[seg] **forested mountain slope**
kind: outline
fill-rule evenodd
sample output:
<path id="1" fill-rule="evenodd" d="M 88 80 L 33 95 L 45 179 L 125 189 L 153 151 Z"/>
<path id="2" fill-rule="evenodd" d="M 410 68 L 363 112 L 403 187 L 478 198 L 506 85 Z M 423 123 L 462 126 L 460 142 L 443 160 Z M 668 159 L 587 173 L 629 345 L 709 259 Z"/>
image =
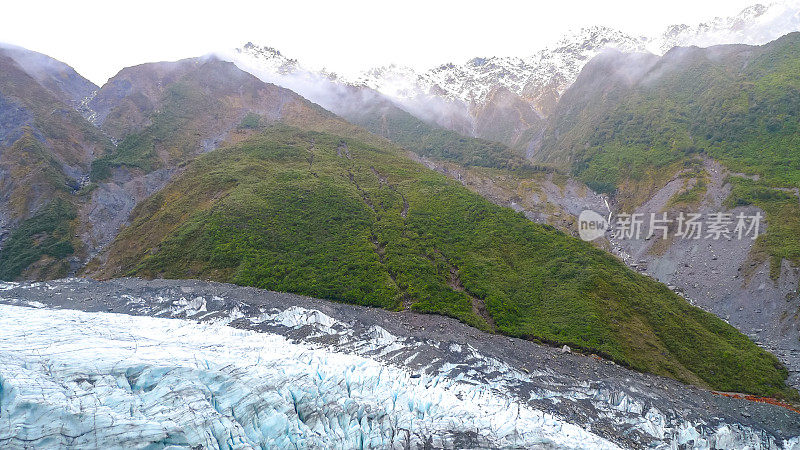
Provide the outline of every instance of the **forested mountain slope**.
<path id="1" fill-rule="evenodd" d="M 800 207 L 796 192 L 800 182 L 800 33 L 792 33 L 763 46 L 730 45 L 707 48 L 675 48 L 660 58 L 651 55 L 610 53 L 599 56 L 586 66 L 576 82 L 565 94 L 552 118 L 535 159 L 567 167 L 578 177 L 597 190 L 613 193 L 627 209 L 638 206 L 677 173 L 695 166 L 704 158 L 716 158 L 732 171 L 748 175 L 730 178 L 734 190 L 728 201 L 729 206 L 754 204 L 766 211 L 770 232 L 758 243 L 763 255 L 771 257 L 773 272 L 778 272 L 782 258 L 800 264 Z"/>
<path id="2" fill-rule="evenodd" d="M 237 144 L 225 146 L 199 158 L 167 187 L 135 208 L 131 224 L 108 249 L 106 263 L 90 266 L 90 274 L 105 277 L 129 275 L 212 279 L 391 309 L 409 308 L 420 311 L 450 315 L 484 329 L 586 349 L 632 367 L 719 389 L 780 395 L 785 371 L 778 362 L 724 322 L 694 307 L 655 281 L 631 271 L 613 257 L 551 228 L 535 224 L 508 209 L 497 207 L 454 182 L 403 158 L 401 150 L 385 142 L 364 143 L 356 137 L 278 126 L 260 130 Z"/>

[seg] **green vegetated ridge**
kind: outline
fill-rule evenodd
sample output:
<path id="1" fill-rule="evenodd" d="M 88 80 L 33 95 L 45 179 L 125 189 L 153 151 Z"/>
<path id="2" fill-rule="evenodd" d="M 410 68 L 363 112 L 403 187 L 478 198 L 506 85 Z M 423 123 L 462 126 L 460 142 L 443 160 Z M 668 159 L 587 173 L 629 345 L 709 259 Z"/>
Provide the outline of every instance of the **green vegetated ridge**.
<path id="1" fill-rule="evenodd" d="M 29 180 L 12 192 L 10 205 L 13 210 L 27 211 L 30 206 L 26 200 L 35 189 L 45 200 L 45 204 L 31 213 L 15 227 L 0 249 L 0 280 L 12 281 L 22 278 L 51 279 L 67 276 L 71 267 L 66 259 L 76 253 L 76 248 L 81 246 L 74 236 L 76 213 L 74 190 L 78 183 L 64 174 L 62 167 L 45 145 L 34 137 L 31 130 L 27 130 L 12 146 L 4 150 L 4 158 L 8 161 L 13 161 L 11 175 L 16 180 Z"/>
<path id="2" fill-rule="evenodd" d="M 604 55 L 589 63 L 573 87 L 567 91 L 545 136 L 539 156 L 544 160 L 569 165 L 576 176 L 595 189 L 603 192 L 647 191 L 702 156 L 714 157 L 734 172 L 759 176 L 758 182 L 735 176 L 731 180 L 735 187 L 729 205 L 753 204 L 765 210 L 770 231 L 757 243 L 763 258 L 771 258 L 773 276 L 777 275 L 782 258 L 800 265 L 800 203 L 797 196 L 787 191 L 800 186 L 800 33 L 793 33 L 760 47 L 735 45 L 707 48 L 676 48 L 662 57 L 612 54 Z"/>
<path id="3" fill-rule="evenodd" d="M 479 328 L 595 352 L 630 367 L 721 390 L 791 397 L 797 395 L 783 384 L 787 373 L 777 360 L 725 322 L 691 305 L 662 285 L 630 270 L 612 256 L 550 227 L 532 223 L 519 214 L 494 205 L 454 181 L 405 159 L 401 149 L 378 139 L 366 144 L 355 138 L 276 125 L 242 142 L 201 156 L 164 189 L 136 207 L 131 223 L 108 249 L 104 262 L 93 267 L 95 275 L 108 277 L 124 275 L 205 278 L 365 305 L 449 315 Z"/>
<path id="4" fill-rule="evenodd" d="M 39 263 L 41 267 L 37 268 L 42 278 L 56 278 L 66 276 L 69 269 L 68 263 L 63 259 L 76 252 L 72 242 L 73 228 L 73 221 L 76 217 L 75 207 L 67 201 L 60 198 L 56 198 L 30 218 L 22 222 L 13 232 L 0 250 L 0 280 L 12 280 L 16 279 L 33 264 Z"/>
<path id="5" fill-rule="evenodd" d="M 347 119 L 421 156 L 430 157 L 454 162 L 466 166 L 472 166 L 514 169 L 525 166 L 526 162 L 506 145 L 482 139 L 467 137 L 453 131 L 429 124 L 396 106 L 384 102 L 369 105 L 355 113 L 346 115 Z"/>

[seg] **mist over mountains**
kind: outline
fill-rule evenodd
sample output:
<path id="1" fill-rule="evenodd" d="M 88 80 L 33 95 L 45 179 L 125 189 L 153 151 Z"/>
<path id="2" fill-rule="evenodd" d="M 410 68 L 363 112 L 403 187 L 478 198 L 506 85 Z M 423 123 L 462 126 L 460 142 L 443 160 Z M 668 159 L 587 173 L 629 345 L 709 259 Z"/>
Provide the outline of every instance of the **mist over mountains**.
<path id="1" fill-rule="evenodd" d="M 542 119 L 551 114 L 561 95 L 574 81 L 585 64 L 602 51 L 612 49 L 624 52 L 647 52 L 660 55 L 677 46 L 708 46 L 724 44 L 763 44 L 792 31 L 800 30 L 800 8 L 790 3 L 755 4 L 730 17 L 718 17 L 710 21 L 693 25 L 677 24 L 648 36 L 637 36 L 604 26 L 587 27 L 564 35 L 558 41 L 539 50 L 527 57 L 507 57 L 499 56 L 477 57 L 460 64 L 446 63 L 426 71 L 418 71 L 409 67 L 393 65 L 365 69 L 359 76 L 343 77 L 324 69 L 318 70 L 305 67 L 301 60 L 285 56 L 277 49 L 250 43 L 223 57 L 235 61 L 239 66 L 264 79 L 294 90 L 329 109 L 339 111 L 352 108 L 354 99 L 341 93 L 343 85 L 357 87 L 362 96 L 370 90 L 378 92 L 406 110 L 430 123 L 471 136 L 493 139 L 524 151 L 542 128 Z M 498 130 L 491 119 L 498 113 L 513 117 L 513 126 Z"/>

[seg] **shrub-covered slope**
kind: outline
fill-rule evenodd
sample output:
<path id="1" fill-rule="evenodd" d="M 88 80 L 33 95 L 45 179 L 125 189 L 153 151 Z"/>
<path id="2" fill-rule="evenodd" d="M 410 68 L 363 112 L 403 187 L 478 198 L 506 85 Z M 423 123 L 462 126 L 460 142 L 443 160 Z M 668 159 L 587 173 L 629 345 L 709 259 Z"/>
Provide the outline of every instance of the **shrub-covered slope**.
<path id="1" fill-rule="evenodd" d="M 152 63 L 125 69 L 98 92 L 85 111 L 98 127 L 83 117 L 70 104 L 68 93 L 79 93 L 85 83 L 73 83 L 68 76 L 60 84 L 54 81 L 68 66 L 46 60 L 40 65 L 43 55 L 35 54 L 20 67 L 25 51 L 17 48 L 9 58 L 0 50 L 0 250 L 0 279 L 47 279 L 73 274 L 98 247 L 98 237 L 103 243 L 112 240 L 120 224 L 125 223 L 133 203 L 159 187 L 160 179 L 168 178 L 199 154 L 210 150 L 226 139 L 231 131 L 248 127 L 248 118 L 255 118 L 255 127 L 278 120 L 311 127 L 324 127 L 334 120 L 336 129 L 346 133 L 351 129 L 366 134 L 361 128 L 346 124 L 330 113 L 288 90 L 262 82 L 232 65 L 212 58 L 198 58 L 170 63 Z M 71 244 L 57 248 L 71 251 L 52 251 L 51 239 Z M 148 179 L 148 173 L 159 168 L 164 170 Z M 26 230 L 42 228 L 34 236 Z M 57 199 L 65 200 L 66 204 L 50 204 Z"/>
<path id="2" fill-rule="evenodd" d="M 355 137 L 277 126 L 200 157 L 163 190 L 135 208 L 131 224 L 90 268 L 92 274 L 107 277 L 126 275 L 207 278 L 367 305 L 451 315 L 480 328 L 586 349 L 639 369 L 718 389 L 773 395 L 793 395 L 783 386 L 786 372 L 775 359 L 721 320 L 694 307 L 653 280 L 630 271 L 614 257 L 551 228 L 535 224 L 508 209 L 497 207 L 451 180 L 402 158 L 400 149 L 379 139 L 366 143 Z"/>
<path id="3" fill-rule="evenodd" d="M 734 177 L 734 192 L 729 205 L 755 204 L 766 211 L 770 232 L 758 242 L 762 255 L 771 257 L 773 272 L 778 271 L 782 258 L 800 264 L 800 204 L 794 191 L 800 184 L 800 33 L 792 33 L 763 46 L 730 45 L 707 48 L 675 48 L 659 59 L 652 55 L 609 53 L 599 56 L 586 66 L 576 82 L 564 95 L 554 114 L 537 155 L 540 160 L 569 166 L 575 174 L 592 187 L 621 196 L 645 198 L 676 172 L 691 165 L 698 156 L 708 156 L 721 161 L 733 171 L 758 176 L 758 182 Z"/>

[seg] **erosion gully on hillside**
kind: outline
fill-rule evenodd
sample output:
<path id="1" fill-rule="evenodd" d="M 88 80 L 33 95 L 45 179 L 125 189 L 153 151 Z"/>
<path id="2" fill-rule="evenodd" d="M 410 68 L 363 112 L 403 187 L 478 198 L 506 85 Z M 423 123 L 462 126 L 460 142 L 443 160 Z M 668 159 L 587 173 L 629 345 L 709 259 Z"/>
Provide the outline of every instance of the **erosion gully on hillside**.
<path id="1" fill-rule="evenodd" d="M 770 277 L 770 262 L 753 259 L 755 241 L 751 239 L 705 239 L 698 241 L 679 239 L 664 240 L 660 239 L 622 240 L 611 237 L 613 251 L 635 269 L 648 273 L 697 305 L 726 320 L 782 360 L 791 373 L 787 382 L 796 388 L 800 387 L 800 307 L 797 296 L 800 268 L 794 267 L 786 260 L 782 261 L 780 275 L 774 279 Z M 723 165 L 709 157 L 702 162 L 706 181 L 706 191 L 698 203 L 691 206 L 692 210 L 705 214 L 721 211 L 730 212 L 734 217 L 740 213 L 753 216 L 756 212 L 765 213 L 754 206 L 727 208 L 724 203 L 731 193 L 731 184 L 726 181 L 731 174 Z M 670 202 L 677 194 L 686 191 L 692 180 L 683 178 L 680 173 L 632 213 L 645 213 L 676 210 L 682 206 L 672 206 Z M 769 224 L 765 223 L 761 233 L 769 232 Z"/>
<path id="2" fill-rule="evenodd" d="M 378 361 L 393 380 L 393 392 L 377 392 L 383 381 L 365 391 L 364 364 L 348 369 L 338 386 L 348 385 L 348 399 L 361 407 L 345 408 L 339 402 L 319 405 L 325 395 L 310 403 L 293 393 L 295 406 L 285 410 L 285 420 L 303 429 L 351 423 L 363 436 L 396 447 L 527 447 L 534 446 L 649 447 L 667 443 L 673 446 L 728 448 L 755 447 L 790 447 L 800 444 L 800 414 L 783 407 L 733 398 L 682 384 L 671 379 L 635 372 L 598 358 L 482 332 L 445 317 L 367 308 L 225 284 L 186 280 L 159 280 L 119 279 L 103 283 L 79 278 L 42 283 L 0 284 L 0 304 L 29 308 L 29 314 L 18 314 L 21 324 L 55 308 L 63 311 L 47 321 L 68 315 L 67 325 L 53 322 L 55 328 L 69 325 L 108 328 L 101 336 L 112 341 L 117 314 L 182 319 L 173 325 L 155 321 L 153 327 L 177 327 L 184 335 L 200 324 L 209 338 L 195 351 L 224 350 L 217 341 L 231 328 L 285 337 L 297 345 L 307 346 L 306 356 L 320 349 L 339 355 L 361 355 Z M 185 402 L 176 403 L 175 410 L 147 409 L 155 396 L 166 395 L 177 380 L 170 374 L 189 370 L 179 386 L 190 394 L 196 391 L 186 385 L 199 369 L 211 392 L 191 401 L 194 410 L 209 408 L 209 415 L 166 438 L 194 445 L 219 446 L 212 438 L 239 439 L 253 444 L 279 438 L 269 433 L 284 431 L 261 422 L 268 416 L 260 396 L 242 395 L 236 388 L 253 368 L 217 367 L 214 361 L 195 361 L 196 367 L 183 367 L 177 355 L 154 368 L 120 360 L 109 370 L 127 374 L 132 388 L 113 395 L 124 405 L 132 395 L 131 413 L 152 432 L 165 420 L 182 423 L 195 414 L 183 410 Z M 3 424 L 0 441 L 13 445 L 47 439 L 62 443 L 103 442 L 133 438 L 130 434 L 113 435 L 129 420 L 122 416 L 108 422 L 108 409 L 116 406 L 102 397 L 110 394 L 103 382 L 109 375 L 89 361 L 81 373 L 70 372 L 69 354 L 57 350 L 68 343 L 37 344 L 10 352 L 9 369 L 49 354 L 50 368 L 37 375 L 52 392 L 81 391 L 86 417 L 94 415 L 92 433 L 71 437 L 64 430 L 52 436 L 33 436 L 53 429 L 46 423 L 27 428 L 14 427 L 15 414 L 24 414 L 19 402 L 26 398 L 42 411 L 59 411 L 59 394 L 48 397 L 20 391 L 13 378 L 3 380 Z M 467 410 L 457 417 L 435 405 L 452 394 L 472 397 L 476 416 Z M 407 406 L 422 419 L 400 432 L 381 417 L 402 417 Z M 326 445 L 343 444 L 353 431 L 319 434 L 309 431 L 295 439 L 329 439 Z M 166 352 L 174 344 L 159 344 L 157 335 L 137 339 L 136 348 L 148 355 L 163 345 Z M 376 410 L 370 399 L 384 395 L 410 402 L 390 410 Z M 43 339 L 39 333 L 23 333 L 14 340 Z M 309 375 L 301 376 L 286 386 L 303 386 Z M 25 373 L 31 375 L 39 363 L 29 362 Z M 282 374 L 262 375 L 269 384 Z M 134 438 L 146 441 L 148 433 L 141 431 Z M 151 323 L 136 318 L 139 328 Z M 245 333 L 236 340 L 256 339 Z M 517 418 L 501 418 L 511 410 Z M 80 339 L 89 344 L 92 332 Z M 89 316 L 67 310 L 93 312 Z M 521 429 L 536 422 L 536 429 Z M 345 416 L 328 422 L 325 417 Z M 80 420 L 69 425 L 80 428 Z M 207 427 L 207 432 L 190 428 Z"/>
<path id="3" fill-rule="evenodd" d="M 677 239 L 618 239 L 610 232 L 594 243 L 618 256 L 634 270 L 650 275 L 696 305 L 721 317 L 778 357 L 789 370 L 788 384 L 800 390 L 800 307 L 797 296 L 800 270 L 784 260 L 778 279 L 770 278 L 769 261 L 757 261 L 752 258 L 753 240 L 722 239 L 697 241 Z M 516 177 L 513 173 L 476 168 L 468 168 L 451 163 L 410 155 L 413 159 L 460 182 L 465 186 L 495 203 L 521 212 L 532 221 L 549 224 L 577 236 L 577 216 L 584 210 L 593 210 L 605 216 L 609 211 L 622 212 L 620 206 L 593 191 L 575 179 L 552 173 L 544 173 L 530 179 Z M 732 173 L 716 160 L 706 157 L 701 164 L 705 185 L 705 192 L 696 204 L 690 205 L 693 211 L 708 213 L 728 210 L 724 203 L 731 193 L 730 176 L 746 176 Z M 670 200 L 693 187 L 696 178 L 687 178 L 680 171 L 640 206 L 627 213 L 641 213 L 648 217 L 650 212 L 673 211 L 687 205 L 673 205 Z M 754 215 L 759 208 L 749 206 L 730 209 L 734 216 L 740 212 Z M 763 224 L 762 233 L 768 232 L 768 224 Z"/>

